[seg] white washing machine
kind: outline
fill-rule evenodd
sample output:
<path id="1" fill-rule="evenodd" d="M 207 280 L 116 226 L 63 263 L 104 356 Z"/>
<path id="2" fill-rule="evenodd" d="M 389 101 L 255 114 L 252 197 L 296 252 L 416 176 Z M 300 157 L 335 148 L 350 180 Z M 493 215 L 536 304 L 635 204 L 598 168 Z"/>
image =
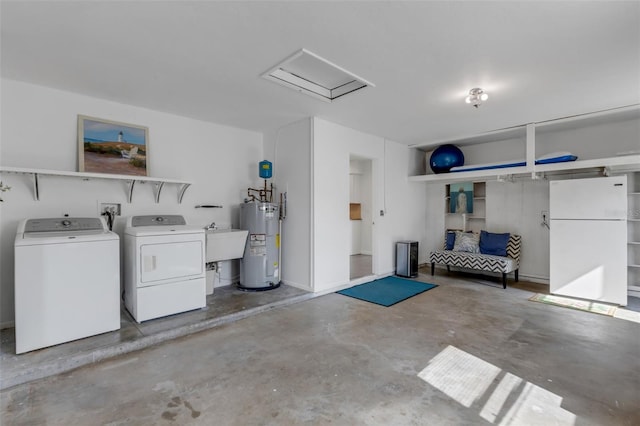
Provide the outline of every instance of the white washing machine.
<path id="1" fill-rule="evenodd" d="M 128 219 L 124 234 L 125 292 L 125 306 L 137 322 L 143 321 L 205 307 L 206 303 L 205 238 L 205 230 L 201 227 L 187 225 L 185 219 L 180 215 L 150 216 L 133 216 Z"/>
<path id="2" fill-rule="evenodd" d="M 19 224 L 14 245 L 15 255 L 15 326 L 17 354 L 119 329 L 120 325 L 120 275 L 119 238 L 117 234 L 109 231 L 103 218 L 44 218 L 24 220 Z"/>

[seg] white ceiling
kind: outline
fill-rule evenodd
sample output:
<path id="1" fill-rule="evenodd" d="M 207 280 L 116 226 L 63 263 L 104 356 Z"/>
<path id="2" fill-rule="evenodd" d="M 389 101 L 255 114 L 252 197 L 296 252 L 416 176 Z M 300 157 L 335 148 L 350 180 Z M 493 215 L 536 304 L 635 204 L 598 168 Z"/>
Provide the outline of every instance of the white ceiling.
<path id="1" fill-rule="evenodd" d="M 481 2 L 346 2 L 250 2 L 174 1 L 170 2 L 52 1 L 1 1 L 1 74 L 5 77 L 260 132 L 271 132 L 283 125 L 311 115 L 406 144 L 427 144 L 449 138 L 566 116 L 640 103 L 640 2 Z M 375 84 L 328 104 L 261 78 L 262 73 L 303 47 Z M 463 102 L 470 88 L 483 87 L 491 98 L 477 110 Z"/>

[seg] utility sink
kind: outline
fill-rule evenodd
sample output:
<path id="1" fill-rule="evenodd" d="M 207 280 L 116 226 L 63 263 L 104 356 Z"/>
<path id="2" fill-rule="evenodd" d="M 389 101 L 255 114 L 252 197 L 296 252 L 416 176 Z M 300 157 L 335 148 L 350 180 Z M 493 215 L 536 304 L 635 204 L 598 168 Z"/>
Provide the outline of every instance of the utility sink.
<path id="1" fill-rule="evenodd" d="M 230 229 L 216 229 L 214 230 L 206 230 L 206 262 L 214 262 L 233 259 L 242 258 L 244 254 L 245 245 L 248 233 L 248 230 Z"/>

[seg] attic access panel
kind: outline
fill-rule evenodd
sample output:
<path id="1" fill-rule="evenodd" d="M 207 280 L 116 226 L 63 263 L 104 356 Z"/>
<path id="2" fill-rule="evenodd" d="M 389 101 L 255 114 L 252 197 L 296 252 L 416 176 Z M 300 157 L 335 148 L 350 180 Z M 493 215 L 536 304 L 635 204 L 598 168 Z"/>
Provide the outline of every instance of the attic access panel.
<path id="1" fill-rule="evenodd" d="M 369 86 L 375 87 L 375 85 L 317 55 L 305 49 L 301 49 L 262 75 L 264 78 L 327 102 L 331 102 L 340 97 Z"/>

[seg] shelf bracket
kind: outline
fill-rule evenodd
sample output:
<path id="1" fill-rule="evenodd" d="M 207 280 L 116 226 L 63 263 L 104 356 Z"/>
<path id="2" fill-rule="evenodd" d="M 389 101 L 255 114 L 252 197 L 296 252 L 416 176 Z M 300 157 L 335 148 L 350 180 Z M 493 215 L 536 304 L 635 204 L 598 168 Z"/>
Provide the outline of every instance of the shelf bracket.
<path id="1" fill-rule="evenodd" d="M 532 172 L 531 175 L 531 179 L 534 180 L 545 179 L 545 177 L 544 173 Z"/>
<path id="2" fill-rule="evenodd" d="M 164 182 L 156 182 L 154 186 L 155 203 L 158 204 L 160 199 L 160 195 L 164 184 Z"/>
<path id="3" fill-rule="evenodd" d="M 32 174 L 33 178 L 33 184 L 34 196 L 36 201 L 39 201 L 39 180 L 38 173 L 34 173 Z"/>
<path id="4" fill-rule="evenodd" d="M 178 203 L 181 205 L 184 194 L 190 185 L 191 184 L 186 183 L 180 186 L 178 193 Z"/>
<path id="5" fill-rule="evenodd" d="M 515 180 L 514 179 L 513 175 L 509 174 L 505 174 L 507 175 L 498 175 L 496 179 L 498 183 L 499 182 L 505 182 L 514 183 Z"/>
<path id="6" fill-rule="evenodd" d="M 132 201 L 132 195 L 134 186 L 136 181 L 134 180 L 128 180 L 127 183 L 128 191 L 127 197 L 128 203 L 131 203 Z"/>

